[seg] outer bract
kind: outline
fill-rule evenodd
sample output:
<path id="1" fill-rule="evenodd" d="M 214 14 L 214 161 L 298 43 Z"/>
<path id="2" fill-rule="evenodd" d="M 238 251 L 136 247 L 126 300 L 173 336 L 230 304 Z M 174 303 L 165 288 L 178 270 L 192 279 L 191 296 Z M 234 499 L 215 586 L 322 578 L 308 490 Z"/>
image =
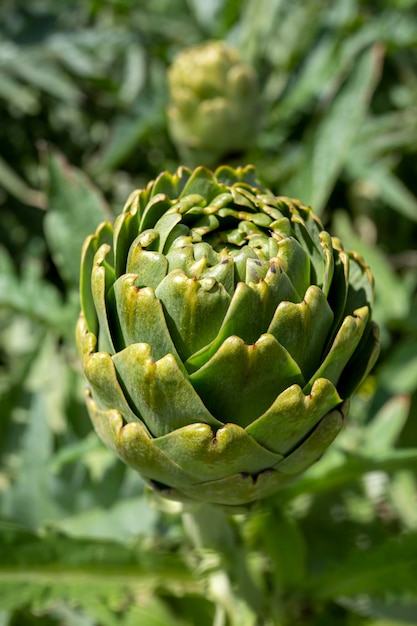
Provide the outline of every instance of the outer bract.
<path id="1" fill-rule="evenodd" d="M 133 193 L 114 225 L 103 223 L 85 242 L 82 258 L 81 285 L 82 310 L 77 329 L 78 343 L 90 389 L 87 393 L 88 408 L 98 435 L 128 464 L 138 470 L 148 484 L 165 496 L 182 501 L 200 500 L 233 508 L 264 498 L 295 479 L 321 456 L 342 428 L 349 397 L 373 365 L 378 353 L 377 328 L 371 321 L 373 283 L 369 270 L 357 253 L 344 251 L 340 242 L 328 234 L 310 208 L 286 197 L 277 197 L 257 184 L 253 168 L 220 167 L 214 173 L 202 167 L 192 172 L 182 167 L 173 175 L 163 173 L 145 189 Z"/>

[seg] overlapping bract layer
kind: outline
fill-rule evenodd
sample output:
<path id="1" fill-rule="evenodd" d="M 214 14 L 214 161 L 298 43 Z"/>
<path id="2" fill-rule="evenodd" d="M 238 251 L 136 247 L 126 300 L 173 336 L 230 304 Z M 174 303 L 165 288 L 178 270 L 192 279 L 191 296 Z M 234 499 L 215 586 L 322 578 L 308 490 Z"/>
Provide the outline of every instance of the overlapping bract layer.
<path id="1" fill-rule="evenodd" d="M 90 389 L 86 403 L 98 434 L 118 455 L 165 495 L 177 499 L 196 499 L 229 506 L 242 505 L 267 496 L 290 481 L 317 460 L 338 433 L 347 410 L 347 400 L 374 363 L 378 352 L 377 330 L 371 319 L 373 285 L 371 274 L 359 255 L 344 251 L 340 242 L 330 237 L 310 208 L 257 186 L 253 169 L 221 167 L 213 173 L 204 168 L 178 170 L 174 176 L 164 172 L 145 189 L 133 193 L 113 226 L 104 222 L 84 244 L 81 277 L 82 312 L 78 326 L 78 343 Z"/>

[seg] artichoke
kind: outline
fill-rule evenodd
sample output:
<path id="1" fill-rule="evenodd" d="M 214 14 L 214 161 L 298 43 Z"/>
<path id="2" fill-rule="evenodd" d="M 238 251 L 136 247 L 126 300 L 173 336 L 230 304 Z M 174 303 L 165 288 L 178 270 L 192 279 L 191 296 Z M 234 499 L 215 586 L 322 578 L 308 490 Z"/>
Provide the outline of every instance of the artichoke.
<path id="1" fill-rule="evenodd" d="M 170 134 L 182 158 L 192 163 L 211 165 L 227 155 L 238 153 L 252 146 L 256 135 L 258 114 L 258 89 L 254 71 L 241 60 L 238 52 L 221 41 L 210 41 L 181 51 L 175 59 L 168 72 L 170 99 L 167 115 Z"/>
<path id="2" fill-rule="evenodd" d="M 228 507 L 248 505 L 290 483 L 321 456 L 342 428 L 348 409 L 348 399 L 375 362 L 379 346 L 377 326 L 371 321 L 373 279 L 360 254 L 345 251 L 338 239 L 330 237 L 313 211 L 299 201 L 277 196 L 257 183 L 253 167 L 221 167 L 213 172 L 201 166 L 193 171 L 182 167 L 174 175 L 164 172 L 144 189 L 133 192 L 113 226 L 105 221 L 84 243 L 81 270 L 81 294 L 82 310 L 77 327 L 78 345 L 89 386 L 86 404 L 99 437 L 161 494 L 178 501 L 197 500 Z"/>

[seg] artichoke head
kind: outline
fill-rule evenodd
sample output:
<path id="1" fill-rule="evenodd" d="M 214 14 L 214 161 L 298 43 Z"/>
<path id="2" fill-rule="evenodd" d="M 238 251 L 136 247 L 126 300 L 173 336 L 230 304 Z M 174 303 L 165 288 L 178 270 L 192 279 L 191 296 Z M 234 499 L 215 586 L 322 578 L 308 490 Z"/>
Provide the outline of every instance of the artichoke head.
<path id="1" fill-rule="evenodd" d="M 177 55 L 168 72 L 170 101 L 167 113 L 169 130 L 172 138 L 183 159 L 192 164 L 203 163 L 210 166 L 226 156 L 244 151 L 253 146 L 257 133 L 259 101 L 256 77 L 251 67 L 242 62 L 238 52 L 221 41 L 210 41 L 186 49 Z"/>
<path id="2" fill-rule="evenodd" d="M 268 496 L 295 479 L 318 459 L 341 430 L 348 408 L 348 399 L 375 362 L 379 346 L 377 326 L 371 321 L 373 282 L 369 269 L 358 254 L 344 250 L 339 240 L 329 235 L 311 209 L 296 200 L 277 196 L 257 183 L 252 166 L 234 169 L 223 166 L 216 170 L 180 168 L 174 175 L 164 172 L 144 189 L 134 192 L 113 225 L 104 222 L 84 243 L 81 268 L 81 312 L 77 328 L 77 340 L 88 385 L 87 407 L 98 435 L 126 463 L 137 470 L 149 485 L 165 496 L 179 501 L 198 500 L 229 507 L 245 505 Z"/>

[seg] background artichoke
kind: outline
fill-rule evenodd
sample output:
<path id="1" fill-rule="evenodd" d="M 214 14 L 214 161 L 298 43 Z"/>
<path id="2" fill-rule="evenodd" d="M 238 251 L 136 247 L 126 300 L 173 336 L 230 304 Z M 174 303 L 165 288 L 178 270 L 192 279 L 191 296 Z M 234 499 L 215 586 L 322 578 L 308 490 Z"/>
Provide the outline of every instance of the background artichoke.
<path id="1" fill-rule="evenodd" d="M 247 149 L 253 145 L 256 136 L 259 104 L 258 89 L 255 73 L 250 66 L 242 62 L 238 51 L 221 41 L 211 41 L 183 50 L 175 59 L 168 71 L 170 102 L 168 109 L 168 123 L 171 136 L 183 159 L 190 163 L 210 165 L 214 162 L 218 163 L 225 155 L 234 154 Z"/>
<path id="2" fill-rule="evenodd" d="M 202 167 L 192 171 L 181 167 L 174 176 L 164 172 L 144 190 L 134 191 L 114 226 L 104 222 L 84 243 L 81 280 L 82 313 L 78 325 L 78 343 L 90 389 L 87 394 L 88 409 L 98 434 L 125 462 L 139 471 L 147 482 L 168 497 L 180 500 L 195 499 L 228 506 L 243 505 L 267 496 L 294 479 L 321 456 L 343 426 L 349 397 L 374 363 L 378 352 L 377 328 L 371 321 L 373 282 L 368 268 L 358 254 L 345 251 L 339 241 L 328 234 L 310 208 L 286 197 L 278 197 L 257 184 L 252 167 L 234 169 L 222 166 L 213 173 Z"/>

